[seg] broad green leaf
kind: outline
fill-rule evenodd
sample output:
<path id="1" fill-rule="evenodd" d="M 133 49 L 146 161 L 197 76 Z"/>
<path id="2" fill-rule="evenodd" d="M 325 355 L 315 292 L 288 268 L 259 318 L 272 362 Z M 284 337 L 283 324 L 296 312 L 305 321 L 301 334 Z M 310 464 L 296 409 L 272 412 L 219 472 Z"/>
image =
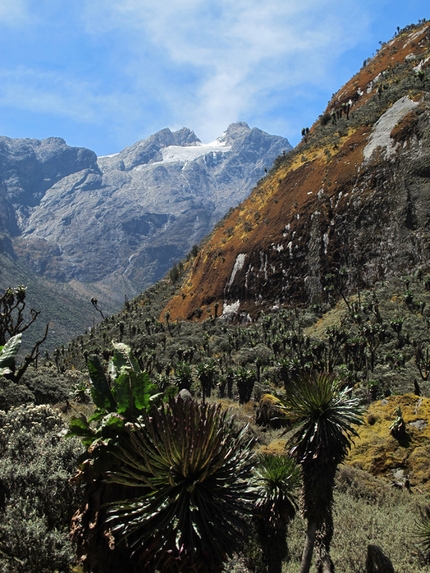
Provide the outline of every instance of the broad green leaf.
<path id="1" fill-rule="evenodd" d="M 5 345 L 1 348 L 0 355 L 0 367 L 7 368 L 13 365 L 14 359 L 18 352 L 21 344 L 22 332 L 9 339 Z"/>
<path id="2" fill-rule="evenodd" d="M 148 410 L 150 403 L 151 396 L 155 395 L 158 391 L 158 387 L 150 381 L 149 376 L 147 372 L 141 372 L 137 373 L 133 373 L 132 380 L 132 393 L 134 400 L 134 404 L 137 410 L 141 411 L 142 409 Z"/>
<path id="3" fill-rule="evenodd" d="M 70 421 L 69 426 L 71 430 L 78 429 L 83 429 L 87 430 L 89 429 L 89 425 L 88 421 L 84 415 L 82 414 L 81 414 L 77 417 L 73 417 Z"/>
<path id="4" fill-rule="evenodd" d="M 92 386 L 91 392 L 94 403 L 99 408 L 110 410 L 115 410 L 115 402 L 102 366 L 98 356 L 94 355 L 91 355 L 87 362 L 88 369 Z"/>
<path id="5" fill-rule="evenodd" d="M 97 422 L 104 418 L 106 415 L 106 410 L 104 409 L 98 409 L 89 417 L 88 421 L 91 423 L 92 422 Z"/>
<path id="6" fill-rule="evenodd" d="M 111 413 L 104 418 L 102 424 L 104 427 L 108 427 L 114 429 L 120 429 L 124 427 L 125 422 L 124 418 L 120 416 L 116 413 Z"/>
<path id="7" fill-rule="evenodd" d="M 131 382 L 131 376 L 133 373 L 128 369 L 124 368 L 121 372 L 113 382 L 112 391 L 116 400 L 117 406 L 116 411 L 121 414 L 126 412 L 132 404 L 131 390 L 130 386 Z"/>
<path id="8" fill-rule="evenodd" d="M 94 432 L 92 431 L 86 418 L 83 414 L 80 414 L 79 417 L 75 417 L 70 420 L 69 425 L 69 430 L 66 437 L 78 436 L 76 437 L 88 437 L 94 435 Z"/>

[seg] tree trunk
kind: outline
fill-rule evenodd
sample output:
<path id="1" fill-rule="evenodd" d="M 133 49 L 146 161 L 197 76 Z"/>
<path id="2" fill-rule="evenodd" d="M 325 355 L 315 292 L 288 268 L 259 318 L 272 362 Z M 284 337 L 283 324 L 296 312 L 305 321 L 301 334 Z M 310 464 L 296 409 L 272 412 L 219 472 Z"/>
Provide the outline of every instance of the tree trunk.
<path id="1" fill-rule="evenodd" d="M 321 527 L 318 530 L 316 534 L 317 569 L 318 573 L 334 573 L 334 565 L 330 556 L 330 548 L 334 530 L 331 506 L 329 506 L 325 520 Z"/>
<path id="2" fill-rule="evenodd" d="M 316 535 L 317 525 L 318 524 L 314 521 L 308 522 L 308 524 L 306 536 L 306 540 L 302 556 L 300 571 L 300 573 L 309 573 L 311 564 Z"/>
<path id="3" fill-rule="evenodd" d="M 256 529 L 259 542 L 262 552 L 262 559 L 266 573 L 282 573 L 282 563 L 288 556 L 287 528 L 282 525 L 278 527 L 268 526 L 265 519 L 256 519 Z"/>
<path id="4" fill-rule="evenodd" d="M 318 568 L 318 573 L 334 573 L 334 565 L 329 554 L 325 554 L 319 561 Z"/>
<path id="5" fill-rule="evenodd" d="M 77 547 L 77 554 L 80 564 L 86 573 L 137 573 L 143 569 L 136 559 L 131 556 L 132 552 L 126 542 L 117 543 L 114 538 L 109 527 L 104 523 L 106 516 L 106 505 L 110 502 L 125 498 L 124 488 L 115 484 L 105 484 L 99 479 L 87 485 L 84 494 L 84 498 L 80 508 L 72 518 L 71 529 L 71 536 Z M 151 568 L 145 568 L 145 572 L 151 573 Z"/>

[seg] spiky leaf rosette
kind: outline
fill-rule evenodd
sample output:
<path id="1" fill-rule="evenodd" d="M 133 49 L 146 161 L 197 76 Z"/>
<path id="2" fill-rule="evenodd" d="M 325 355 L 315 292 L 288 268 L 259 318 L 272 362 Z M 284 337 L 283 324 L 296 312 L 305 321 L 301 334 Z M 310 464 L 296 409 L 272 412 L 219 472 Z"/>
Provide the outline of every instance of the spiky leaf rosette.
<path id="1" fill-rule="evenodd" d="M 287 456 L 281 455 L 265 454 L 260 457 L 254 473 L 254 483 L 256 490 L 257 501 L 256 502 L 256 515 L 264 520 L 267 527 L 277 528 L 293 518 L 297 509 L 297 505 L 295 499 L 295 492 L 300 485 L 300 471 L 299 467 L 294 460 Z"/>
<path id="2" fill-rule="evenodd" d="M 304 517 L 317 524 L 317 528 L 326 528 L 324 544 L 329 548 L 332 532 L 332 512 L 334 480 L 337 467 L 345 458 L 351 446 L 353 437 L 359 436 L 354 426 L 362 423 L 362 407 L 357 399 L 352 398 L 348 388 L 343 388 L 338 380 L 332 375 L 325 373 L 315 373 L 302 376 L 294 380 L 288 385 L 285 405 L 291 418 L 295 421 L 298 427 L 291 439 L 292 447 L 290 453 L 301 466 L 303 482 L 301 503 Z"/>
<path id="3" fill-rule="evenodd" d="M 293 446 L 291 453 L 299 463 L 316 462 L 321 465 L 330 464 L 339 464 L 344 460 L 352 444 L 353 437 L 358 437 L 358 433 L 353 426 L 363 424 L 362 415 L 363 410 L 358 399 L 352 398 L 348 388 L 342 388 L 340 382 L 330 374 L 324 373 L 305 375 L 293 381 L 288 386 L 285 405 L 291 417 L 297 424 L 298 428 L 292 439 Z"/>
<path id="4" fill-rule="evenodd" d="M 259 461 L 254 473 L 253 483 L 256 490 L 256 502 L 254 516 L 254 521 L 258 542 L 261 549 L 261 569 L 273 573 L 280 573 L 282 569 L 282 563 L 288 556 L 287 532 L 289 523 L 294 517 L 297 507 L 294 495 L 295 491 L 301 483 L 299 467 L 293 459 L 285 455 L 265 454 L 259 457 Z"/>
<path id="5" fill-rule="evenodd" d="M 424 554 L 427 561 L 428 561 L 430 554 L 430 505 L 421 510 L 418 518 L 416 518 L 414 531 L 412 532 L 416 542 L 419 548 Z"/>
<path id="6" fill-rule="evenodd" d="M 238 429 L 232 416 L 218 405 L 201 404 L 191 400 L 183 401 L 172 400 L 151 415 L 143 414 L 140 422 L 128 426 L 129 441 L 117 454 L 122 464 L 121 468 L 109 474 L 110 482 L 142 489 L 142 496 L 113 504 L 109 510 L 108 522 L 112 524 L 112 532 L 121 539 L 127 538 L 137 556 L 145 565 L 171 572 L 187 570 L 196 572 L 219 571 L 223 563 L 240 545 L 248 533 L 248 515 L 252 513 L 254 496 L 249 486 L 255 459 L 252 449 L 255 440 L 248 435 L 247 428 Z"/>

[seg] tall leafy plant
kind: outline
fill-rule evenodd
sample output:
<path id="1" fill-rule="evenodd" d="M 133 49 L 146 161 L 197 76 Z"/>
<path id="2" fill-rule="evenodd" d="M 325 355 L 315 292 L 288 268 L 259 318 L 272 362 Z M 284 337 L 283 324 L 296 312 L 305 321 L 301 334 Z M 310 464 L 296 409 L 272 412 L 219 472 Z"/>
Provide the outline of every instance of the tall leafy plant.
<path id="1" fill-rule="evenodd" d="M 127 422 L 134 420 L 144 412 L 149 411 L 152 405 L 161 395 L 156 384 L 152 383 L 147 373 L 141 370 L 128 345 L 121 343 L 114 343 L 114 352 L 105 368 L 97 355 L 91 355 L 88 359 L 87 364 L 91 387 L 91 395 L 96 408 L 94 414 L 88 419 L 83 415 L 71 419 L 69 435 L 74 435 L 80 437 L 87 448 L 99 439 L 117 437 L 119 432 Z"/>
<path id="2" fill-rule="evenodd" d="M 258 540 L 262 551 L 262 559 L 265 570 L 269 573 L 282 573 L 282 563 L 288 556 L 287 532 L 290 521 L 294 518 L 297 508 L 295 493 L 300 484 L 300 468 L 293 459 L 285 455 L 264 454 L 260 457 L 254 473 L 253 481 L 256 492 L 256 500 L 254 518 Z"/>
<path id="3" fill-rule="evenodd" d="M 26 309 L 26 287 L 22 286 L 14 288 L 8 288 L 0 297 L 0 376 L 3 376 L 16 383 L 21 379 L 30 364 L 36 363 L 39 355 L 39 347 L 46 339 L 48 332 L 48 323 L 46 326 L 44 334 L 42 338 L 36 342 L 30 351 L 25 357 L 21 364 L 17 365 L 15 360 L 18 353 L 21 342 L 22 335 L 33 323 L 41 313 L 32 309 L 28 313 Z"/>
<path id="4" fill-rule="evenodd" d="M 10 375 L 12 372 L 11 368 L 14 368 L 15 358 L 19 350 L 21 344 L 22 332 L 10 338 L 3 346 L 0 346 L 0 376 Z"/>
<path id="5" fill-rule="evenodd" d="M 157 401 L 162 399 L 162 395 L 151 381 L 147 373 L 141 370 L 131 351 L 130 347 L 122 343 L 114 343 L 114 352 L 105 369 L 97 355 L 90 356 L 88 360 L 88 369 L 91 385 L 91 394 L 96 408 L 94 414 L 88 418 L 83 414 L 71 420 L 68 436 L 79 436 L 86 449 L 81 457 L 78 472 L 73 480 L 77 483 L 85 484 L 84 498 L 72 521 L 72 536 L 77 545 L 78 555 L 89 571 L 97 570 L 121 572 L 134 570 L 129 563 L 130 551 L 126 544 L 115 544 L 110 536 L 110 530 L 106 523 L 106 504 L 135 494 L 134 490 L 104 483 L 108 473 L 121 464 L 116 454 L 128 439 L 127 425 L 137 420 L 143 415 L 152 410 Z"/>

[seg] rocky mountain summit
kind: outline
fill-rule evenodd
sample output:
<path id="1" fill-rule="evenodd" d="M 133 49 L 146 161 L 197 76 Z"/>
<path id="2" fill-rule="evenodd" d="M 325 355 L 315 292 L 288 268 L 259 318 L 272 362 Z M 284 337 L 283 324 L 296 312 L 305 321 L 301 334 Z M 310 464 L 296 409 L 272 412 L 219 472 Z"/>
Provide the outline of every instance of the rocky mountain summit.
<path id="1" fill-rule="evenodd" d="M 89 149 L 69 147 L 60 137 L 43 140 L 0 138 L 0 248 L 38 276 L 53 282 L 66 284 L 83 294 L 102 292 L 104 297 L 119 305 L 125 296 L 133 296 L 158 280 L 212 229 L 213 225 L 229 210 L 245 198 L 277 156 L 290 150 L 291 146 L 285 138 L 270 135 L 245 123 L 231 124 L 224 134 L 212 143 L 204 144 L 187 127 L 175 132 L 165 129 L 111 156 L 98 157 Z"/>
<path id="2" fill-rule="evenodd" d="M 317 306 L 331 297 L 337 299 L 395 276 L 430 272 L 430 23 L 422 22 L 402 30 L 390 41 L 383 45 L 374 57 L 366 61 L 361 70 L 333 96 L 326 109 L 310 129 L 303 129 L 303 141 L 288 155 L 279 157 L 273 168 L 248 198 L 217 227 L 189 268 L 180 291 L 165 308 L 171 319 L 219 316 L 253 318 L 263 311 L 296 304 Z"/>

